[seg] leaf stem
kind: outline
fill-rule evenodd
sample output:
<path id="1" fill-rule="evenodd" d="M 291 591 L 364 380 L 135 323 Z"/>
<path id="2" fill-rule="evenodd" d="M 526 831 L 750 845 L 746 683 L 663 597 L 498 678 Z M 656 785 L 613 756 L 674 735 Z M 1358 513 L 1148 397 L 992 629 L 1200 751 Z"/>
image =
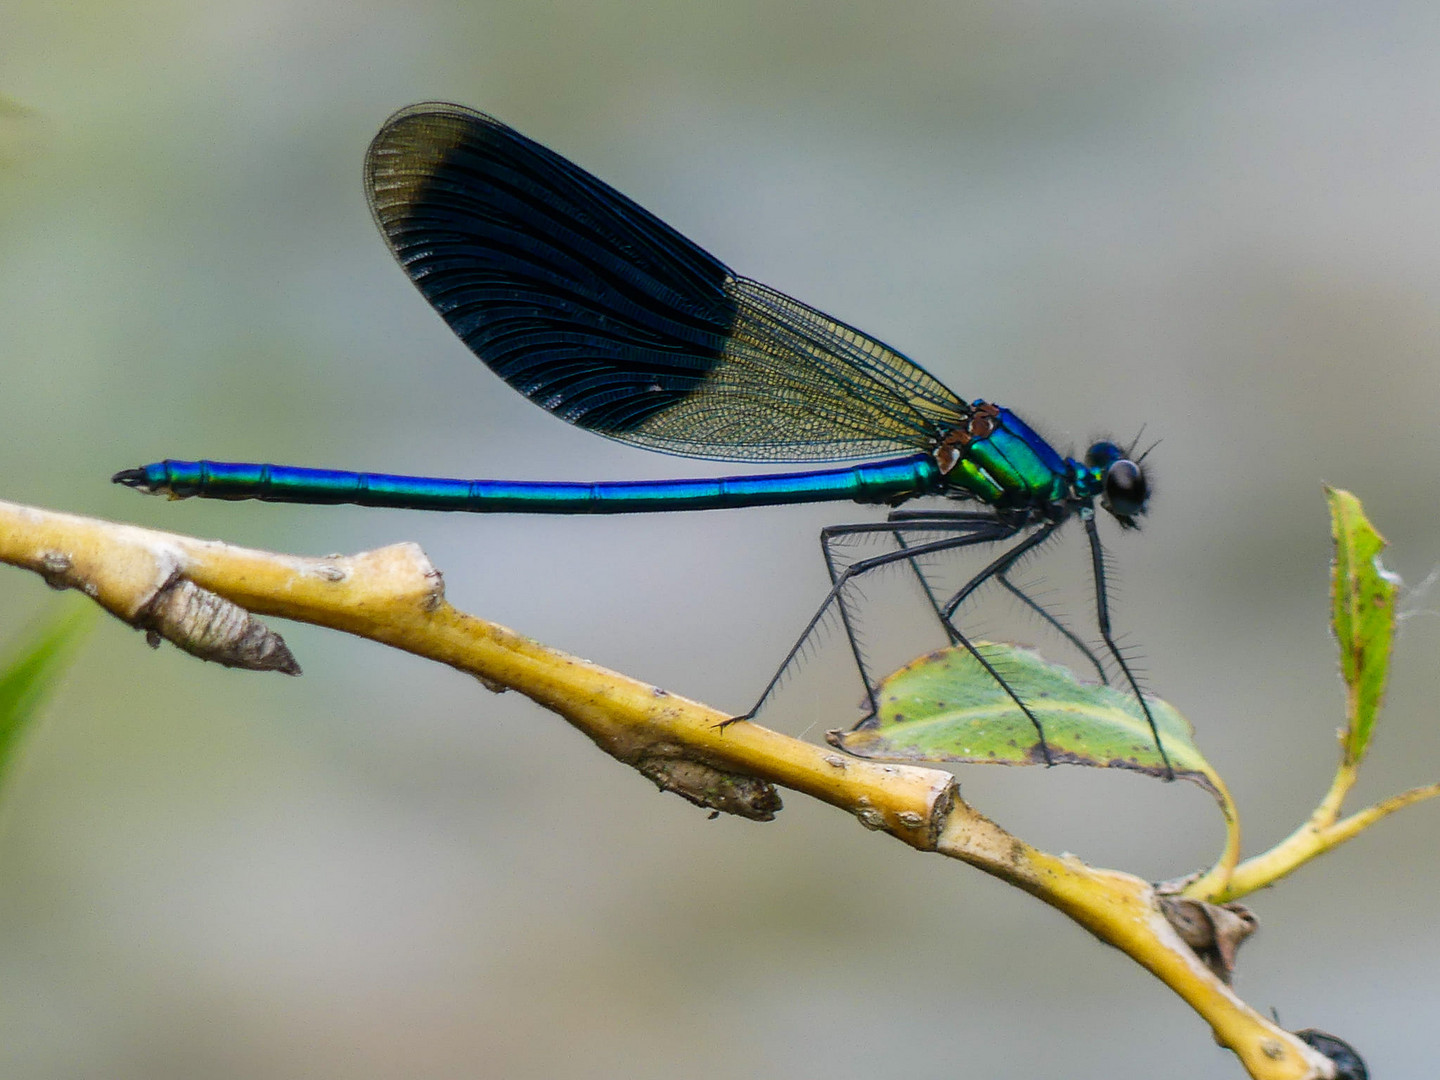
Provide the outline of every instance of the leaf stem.
<path id="1" fill-rule="evenodd" d="M 1218 902 L 1233 900 L 1270 885 L 1291 873 L 1305 863 L 1347 841 L 1394 812 L 1440 795 L 1440 782 L 1410 789 L 1337 821 L 1338 802 L 1333 809 L 1324 802 L 1299 829 L 1265 853 L 1246 860 L 1238 866 L 1227 888 L 1214 898 Z"/>

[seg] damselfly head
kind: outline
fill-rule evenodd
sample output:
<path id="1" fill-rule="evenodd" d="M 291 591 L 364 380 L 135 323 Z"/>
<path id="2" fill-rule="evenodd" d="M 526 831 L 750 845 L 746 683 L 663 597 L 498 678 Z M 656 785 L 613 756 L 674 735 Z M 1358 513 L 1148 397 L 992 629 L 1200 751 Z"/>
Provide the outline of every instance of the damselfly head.
<path id="1" fill-rule="evenodd" d="M 1144 470 L 1140 464 L 1131 460 L 1122 449 L 1113 443 L 1107 441 L 1094 443 L 1086 453 L 1086 464 L 1093 468 L 1103 470 L 1102 506 L 1116 518 L 1124 528 L 1138 528 L 1135 518 L 1145 512 L 1150 492 Z"/>

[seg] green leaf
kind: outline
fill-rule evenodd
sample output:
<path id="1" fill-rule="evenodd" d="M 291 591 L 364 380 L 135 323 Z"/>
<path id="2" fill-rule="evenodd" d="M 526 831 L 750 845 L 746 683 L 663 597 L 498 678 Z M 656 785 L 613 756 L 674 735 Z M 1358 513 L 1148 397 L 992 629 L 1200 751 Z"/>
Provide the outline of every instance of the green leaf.
<path id="1" fill-rule="evenodd" d="M 21 736 L 58 679 L 84 634 L 93 623 L 96 608 L 88 602 L 66 604 L 65 610 L 20 644 L 0 667 L 0 773 L 8 769 Z"/>
<path id="2" fill-rule="evenodd" d="M 1400 585 L 1398 577 L 1384 568 L 1379 557 L 1387 543 L 1368 521 L 1359 500 L 1347 491 L 1326 487 L 1326 496 L 1330 507 L 1335 554 L 1332 569 L 1332 627 L 1340 649 L 1341 672 L 1347 687 L 1347 727 L 1342 739 L 1345 765 L 1358 765 L 1367 750 L 1383 699 L 1394 633 L 1396 600 Z"/>
<path id="3" fill-rule="evenodd" d="M 884 680 L 878 689 L 879 711 L 850 732 L 830 732 L 831 743 L 859 757 L 911 761 L 1044 765 L 1046 759 L 1033 723 L 966 649 L 956 646 L 921 657 Z M 1052 762 L 1134 770 L 1163 777 L 1168 774 L 1141 706 L 1132 695 L 1111 687 L 1081 681 L 1066 667 L 1048 662 L 1033 651 L 1019 646 L 977 643 L 987 659 L 1002 675 L 1043 725 Z M 1192 727 L 1172 706 L 1152 696 L 1147 698 L 1175 774 L 1209 789 L 1224 804 L 1223 785 L 1195 746 Z"/>

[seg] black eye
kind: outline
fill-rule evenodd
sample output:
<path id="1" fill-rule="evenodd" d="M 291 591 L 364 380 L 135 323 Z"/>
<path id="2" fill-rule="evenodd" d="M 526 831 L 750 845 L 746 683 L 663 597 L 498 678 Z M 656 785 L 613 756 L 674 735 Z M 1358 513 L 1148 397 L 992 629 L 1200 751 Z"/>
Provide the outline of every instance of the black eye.
<path id="1" fill-rule="evenodd" d="M 1106 471 L 1104 478 L 1104 492 L 1102 505 L 1124 523 L 1144 512 L 1149 495 L 1148 486 L 1142 468 L 1134 462 L 1123 458 L 1112 463 Z"/>
<path id="2" fill-rule="evenodd" d="M 1085 457 L 1086 464 L 1094 468 L 1105 468 L 1126 457 L 1123 450 L 1115 444 L 1107 441 L 1094 443 L 1088 450 Z"/>

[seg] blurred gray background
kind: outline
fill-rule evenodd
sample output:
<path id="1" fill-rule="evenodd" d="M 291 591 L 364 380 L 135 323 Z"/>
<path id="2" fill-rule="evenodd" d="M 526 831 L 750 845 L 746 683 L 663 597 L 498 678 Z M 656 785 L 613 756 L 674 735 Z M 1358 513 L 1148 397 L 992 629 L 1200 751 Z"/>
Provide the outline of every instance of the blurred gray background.
<path id="1" fill-rule="evenodd" d="M 17 3 L 0 10 L 0 497 L 312 555 L 418 540 L 460 607 L 720 708 L 745 708 L 825 589 L 814 536 L 822 524 L 872 513 L 842 506 L 576 521 L 149 500 L 107 484 L 112 471 L 169 455 L 535 479 L 643 478 L 714 472 L 573 431 L 517 397 L 466 352 L 395 267 L 370 222 L 359 180 L 366 141 L 395 107 L 438 97 L 488 110 L 615 184 L 739 269 L 866 329 L 916 358 L 961 393 L 1011 405 L 1066 451 L 1100 435 L 1154 438 L 1155 501 L 1142 533 L 1106 532 L 1118 571 L 1116 618 L 1156 689 L 1185 711 L 1240 802 L 1252 852 L 1290 832 L 1328 784 L 1344 699 L 1326 626 L 1328 537 L 1322 480 L 1356 490 L 1393 545 L 1387 561 L 1411 583 L 1440 563 L 1440 9 L 1433 4 L 731 2 Z M 1039 903 L 958 864 L 925 858 L 797 795 L 771 826 L 706 816 L 615 764 L 547 712 L 440 667 L 330 632 L 282 624 L 307 673 L 299 681 L 205 666 L 109 621 L 99 626 L 5 793 L 0 838 L 0 1072 L 8 1077 L 724 1077 L 1225 1078 L 1241 1071 L 1178 998 Z M 1439 806 L 1411 810 L 1254 900 L 1263 928 L 1243 953 L 1237 989 L 1255 1005 L 1352 1040 L 1380 1078 L 1430 1074 L 1440 997 Z M 1209 864 L 1222 837 L 1218 813 L 1198 789 L 1097 772 L 967 768 L 960 781 L 975 806 L 1034 843 L 1159 879 Z M 1359 799 L 1439 777 L 1440 595 L 1411 597 L 1387 710 Z M 765 722 L 809 737 L 855 721 L 859 686 L 834 635 L 776 699 Z M 880 586 L 867 623 L 878 652 L 895 663 L 932 645 L 910 591 Z M 59 602 L 36 578 L 0 573 L 0 636 L 10 641 Z M 1079 532 L 1027 567 L 1024 580 L 1060 590 L 1083 580 Z M 997 602 L 976 615 L 979 633 L 1048 643 L 1032 620 Z"/>

